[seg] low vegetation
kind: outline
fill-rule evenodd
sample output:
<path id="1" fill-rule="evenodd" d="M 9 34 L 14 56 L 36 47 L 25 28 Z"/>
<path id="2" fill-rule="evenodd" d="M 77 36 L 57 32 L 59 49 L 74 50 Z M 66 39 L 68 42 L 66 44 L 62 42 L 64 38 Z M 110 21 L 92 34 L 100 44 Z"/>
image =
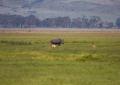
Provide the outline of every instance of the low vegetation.
<path id="1" fill-rule="evenodd" d="M 114 32 L 70 32 L 72 33 L 66 32 L 47 32 L 47 33 L 43 31 L 44 32 L 36 33 L 1 33 L 0 36 L 0 84 L 3 85 L 119 85 L 120 83 L 120 65 L 119 67 L 120 61 L 120 33 Z M 50 44 L 50 40 L 57 37 L 61 37 L 59 38 L 64 39 L 64 45 L 59 46 L 55 48 L 52 48 Z"/>
<path id="2" fill-rule="evenodd" d="M 29 41 L 30 42 L 26 41 L 28 42 L 24 41 L 14 41 L 10 40 L 12 41 L 2 40 L 0 42 L 1 44 L 5 44 L 16 45 L 30 45 L 33 44 Z"/>

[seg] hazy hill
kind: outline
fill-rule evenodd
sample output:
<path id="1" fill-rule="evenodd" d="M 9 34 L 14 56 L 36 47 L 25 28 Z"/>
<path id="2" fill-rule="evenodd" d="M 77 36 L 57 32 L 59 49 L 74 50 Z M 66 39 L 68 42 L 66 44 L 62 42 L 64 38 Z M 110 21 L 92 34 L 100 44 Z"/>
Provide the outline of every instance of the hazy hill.
<path id="1" fill-rule="evenodd" d="M 85 15 L 88 16 L 92 16 L 96 15 L 102 17 L 104 19 L 111 20 L 115 20 L 119 15 L 120 17 L 120 0 L 0 0 L 0 14 L 17 14 L 25 16 L 30 15 L 35 15 L 40 18 L 54 17 L 59 16 L 64 16 L 77 17 Z"/>

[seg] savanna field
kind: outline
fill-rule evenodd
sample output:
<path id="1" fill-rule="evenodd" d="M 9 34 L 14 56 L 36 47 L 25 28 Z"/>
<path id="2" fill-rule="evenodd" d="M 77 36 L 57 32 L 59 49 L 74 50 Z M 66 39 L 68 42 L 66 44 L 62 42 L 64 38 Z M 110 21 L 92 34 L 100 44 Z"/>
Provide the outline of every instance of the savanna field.
<path id="1" fill-rule="evenodd" d="M 120 32 L 115 31 L 111 32 L 107 31 L 100 31 L 102 32 L 93 31 L 89 32 L 85 31 L 81 32 L 82 31 L 70 31 L 64 30 L 56 31 L 58 30 L 52 31 L 46 30 L 36 31 L 32 31 L 30 30 L 26 32 L 6 31 L 8 32 L 2 31 L 0 33 L 0 85 L 120 85 Z M 64 44 L 55 48 L 52 48 L 50 44 L 50 40 L 58 37 L 64 39 Z"/>

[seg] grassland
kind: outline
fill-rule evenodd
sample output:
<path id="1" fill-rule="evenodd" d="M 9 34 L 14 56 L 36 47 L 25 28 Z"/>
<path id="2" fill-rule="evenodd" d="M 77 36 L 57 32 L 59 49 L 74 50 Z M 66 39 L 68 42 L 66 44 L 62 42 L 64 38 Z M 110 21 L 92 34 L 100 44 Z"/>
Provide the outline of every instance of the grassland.
<path id="1" fill-rule="evenodd" d="M 28 31 L 30 32 L 10 32 L 12 33 L 7 32 L 3 33 L 2 31 L 0 34 L 0 85 L 120 85 L 120 32 L 95 32 L 65 31 L 47 31 L 35 32 Z M 57 38 L 55 37 L 59 37 L 63 39 L 65 44 L 59 47 L 55 48 L 51 48 L 49 41 L 54 38 Z M 96 47 L 94 49 L 92 46 L 93 41 Z"/>

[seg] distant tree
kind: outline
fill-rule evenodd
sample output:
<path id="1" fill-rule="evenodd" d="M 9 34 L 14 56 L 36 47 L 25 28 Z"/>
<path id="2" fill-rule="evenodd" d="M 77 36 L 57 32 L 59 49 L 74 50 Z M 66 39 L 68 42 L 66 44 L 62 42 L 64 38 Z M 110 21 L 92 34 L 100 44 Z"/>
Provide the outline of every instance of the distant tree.
<path id="1" fill-rule="evenodd" d="M 103 26 L 105 28 L 113 28 L 114 27 L 114 23 L 109 21 L 104 21 Z"/>
<path id="2" fill-rule="evenodd" d="M 21 27 L 23 25 L 24 21 L 24 17 L 23 17 L 19 15 L 4 15 L 0 14 L 0 23 L 1 27 L 5 27 L 3 28 L 7 27 L 9 28 L 12 27 L 10 28 L 15 27 Z"/>
<path id="3" fill-rule="evenodd" d="M 85 16 L 84 15 L 81 19 L 81 27 L 84 28 L 89 28 L 89 19 Z"/>
<path id="4" fill-rule="evenodd" d="M 30 16 L 23 18 L 25 19 L 24 22 L 24 27 L 37 27 L 38 23 L 39 25 L 40 20 L 33 15 L 30 15 Z"/>
<path id="5" fill-rule="evenodd" d="M 114 26 L 113 22 L 108 22 L 108 28 L 112 28 Z"/>
<path id="6" fill-rule="evenodd" d="M 65 28 L 70 27 L 71 21 L 72 20 L 68 17 L 59 17 L 55 18 L 55 23 L 56 27 L 61 27 Z"/>
<path id="7" fill-rule="evenodd" d="M 71 21 L 70 17 L 66 16 L 68 17 L 63 17 L 63 27 L 67 28 L 71 27 Z"/>
<path id="8" fill-rule="evenodd" d="M 117 18 L 116 22 L 116 26 L 120 28 L 120 17 L 118 18 Z"/>
<path id="9" fill-rule="evenodd" d="M 80 17 L 77 18 L 73 19 L 72 18 L 72 22 L 71 27 L 80 28 L 81 28 L 81 26 L 82 22 Z"/>
<path id="10" fill-rule="evenodd" d="M 24 17 L 19 15 L 12 15 L 11 20 L 12 21 L 8 23 L 11 23 L 13 27 L 22 28 L 24 23 Z"/>
<path id="11" fill-rule="evenodd" d="M 92 16 L 89 20 L 89 27 L 94 28 L 98 28 L 102 27 L 103 22 L 102 21 L 100 17 L 98 16 Z"/>
<path id="12" fill-rule="evenodd" d="M 66 28 L 112 28 L 114 26 L 113 22 L 105 21 L 103 22 L 101 18 L 98 16 L 87 17 L 85 16 L 76 18 L 72 18 L 72 19 L 69 17 L 68 16 L 64 17 L 62 17 L 48 18 L 41 20 L 36 17 L 37 16 L 32 15 L 26 16 L 26 17 L 18 15 L 1 14 L 0 14 L 0 27 L 7 28 L 12 28 L 14 27 L 18 28 L 22 28 L 29 27 L 27 28 L 34 27 L 48 27 L 46 28 L 50 27 L 59 28 L 57 27 Z M 119 17 L 116 21 L 116 26 L 119 27 L 120 27 L 120 19 Z"/>
<path id="13" fill-rule="evenodd" d="M 98 24 L 98 28 L 103 28 L 103 21 L 100 21 Z"/>
<path id="14" fill-rule="evenodd" d="M 39 26 L 44 27 L 53 27 L 54 25 L 53 21 L 54 23 L 54 19 L 50 18 L 47 18 L 41 21 L 41 25 Z"/>

